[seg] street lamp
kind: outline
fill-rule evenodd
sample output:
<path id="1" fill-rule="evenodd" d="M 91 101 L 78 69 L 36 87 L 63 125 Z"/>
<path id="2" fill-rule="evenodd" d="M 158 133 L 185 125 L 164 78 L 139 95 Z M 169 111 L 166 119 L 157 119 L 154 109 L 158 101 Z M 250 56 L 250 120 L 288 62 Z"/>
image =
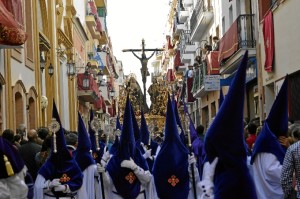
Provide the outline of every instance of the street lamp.
<path id="1" fill-rule="evenodd" d="M 45 68 L 46 61 L 43 55 L 43 52 L 40 52 L 40 67 L 42 74 L 43 72 L 43 71 Z"/>
<path id="2" fill-rule="evenodd" d="M 113 97 L 115 96 L 115 90 L 112 88 L 110 91 L 110 96 Z"/>
<path id="3" fill-rule="evenodd" d="M 70 62 L 68 63 L 67 64 L 67 73 L 69 77 L 74 77 L 76 73 L 75 70 L 75 63 Z"/>
<path id="4" fill-rule="evenodd" d="M 101 69 L 97 74 L 98 80 L 100 84 L 103 80 L 103 77 L 104 75 Z"/>
<path id="5" fill-rule="evenodd" d="M 88 71 L 85 71 L 83 79 L 83 83 L 82 81 L 83 85 L 83 89 L 85 90 L 88 90 L 90 86 L 90 83 Z"/>
<path id="6" fill-rule="evenodd" d="M 50 76 L 51 78 L 54 73 L 54 68 L 50 62 L 50 65 L 48 67 L 48 73 Z"/>

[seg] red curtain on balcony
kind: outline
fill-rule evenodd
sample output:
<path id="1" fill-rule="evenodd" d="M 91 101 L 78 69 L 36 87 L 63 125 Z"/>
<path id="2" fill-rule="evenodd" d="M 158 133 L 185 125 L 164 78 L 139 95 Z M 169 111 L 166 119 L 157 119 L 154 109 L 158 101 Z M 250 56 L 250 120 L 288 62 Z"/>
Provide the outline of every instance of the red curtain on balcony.
<path id="1" fill-rule="evenodd" d="M 99 16 L 98 18 L 98 14 L 95 19 L 96 21 L 96 28 L 99 33 L 100 31 L 101 36 L 102 35 L 102 31 L 103 31 L 101 22 Z"/>
<path id="2" fill-rule="evenodd" d="M 221 39 L 220 41 L 219 52 L 219 57 L 218 61 L 220 62 L 225 59 L 228 58 L 238 50 L 238 33 L 237 20 L 235 20 L 235 21 Z"/>
<path id="3" fill-rule="evenodd" d="M 220 64 L 218 60 L 219 52 L 220 51 L 212 51 L 206 56 L 207 70 L 207 74 L 210 75 L 219 74 Z"/>
<path id="4" fill-rule="evenodd" d="M 265 48 L 265 54 L 266 58 L 264 66 L 266 72 L 272 72 L 272 68 L 274 56 L 274 34 L 273 15 L 271 9 L 266 15 L 263 22 L 263 32 Z"/>
<path id="5" fill-rule="evenodd" d="M 99 99 L 94 102 L 94 108 L 97 109 L 101 109 L 102 107 L 102 99 L 103 99 L 101 95 L 99 98 Z"/>
<path id="6" fill-rule="evenodd" d="M 84 88 L 83 85 L 83 81 L 86 76 L 84 73 L 79 73 L 78 75 L 77 73 L 77 78 L 78 90 L 92 90 L 95 92 L 98 97 L 100 97 L 101 96 L 99 91 L 98 86 L 96 82 L 93 77 L 89 74 L 87 76 L 89 80 L 89 88 L 87 89 Z"/>
<path id="7" fill-rule="evenodd" d="M 174 60 L 174 69 L 177 70 L 178 70 L 179 66 L 183 66 L 184 64 L 181 63 L 180 55 L 180 51 L 178 50 L 177 50 Z"/>
<path id="8" fill-rule="evenodd" d="M 173 49 L 175 45 L 172 45 L 171 38 L 169 35 L 166 36 L 167 40 L 167 44 L 168 50 L 171 49 Z"/>
<path id="9" fill-rule="evenodd" d="M 168 69 L 166 77 L 168 83 L 169 82 L 173 82 L 175 79 L 175 77 L 173 69 Z"/>
<path id="10" fill-rule="evenodd" d="M 96 2 L 92 1 L 87 2 L 89 3 L 90 10 L 92 14 L 97 15 L 98 15 L 96 5 L 95 7 L 95 3 Z"/>
<path id="11" fill-rule="evenodd" d="M 109 107 L 108 110 L 108 112 L 112 118 L 114 115 L 113 107 Z"/>
<path id="12" fill-rule="evenodd" d="M 193 78 L 187 78 L 187 102 L 193 102 L 195 101 L 195 97 L 194 99 L 192 92 L 190 91 L 192 91 L 193 83 Z"/>
<path id="13" fill-rule="evenodd" d="M 24 30 L 23 24 L 22 9 L 22 5 L 20 1 L 5 0 L 1 0 L 0 3 L 0 44 L 18 46 L 24 44 L 27 38 L 27 34 Z"/>

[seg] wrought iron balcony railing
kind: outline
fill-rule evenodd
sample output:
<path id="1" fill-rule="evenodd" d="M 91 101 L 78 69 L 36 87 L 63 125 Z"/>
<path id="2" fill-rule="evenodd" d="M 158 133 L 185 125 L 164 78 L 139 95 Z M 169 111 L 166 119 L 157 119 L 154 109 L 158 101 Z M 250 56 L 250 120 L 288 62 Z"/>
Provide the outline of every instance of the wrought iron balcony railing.
<path id="1" fill-rule="evenodd" d="M 194 31 L 197 26 L 198 20 L 204 12 L 212 11 L 213 9 L 214 8 L 210 5 L 205 5 L 204 0 L 199 0 L 201 1 L 198 1 L 194 9 L 191 17 L 190 22 L 191 31 L 194 32 Z"/>

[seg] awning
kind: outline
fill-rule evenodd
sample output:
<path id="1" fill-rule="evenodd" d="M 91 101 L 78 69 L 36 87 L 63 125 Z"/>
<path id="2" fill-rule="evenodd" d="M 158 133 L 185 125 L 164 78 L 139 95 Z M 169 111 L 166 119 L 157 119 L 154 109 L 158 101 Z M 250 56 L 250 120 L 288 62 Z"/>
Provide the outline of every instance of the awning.
<path id="1" fill-rule="evenodd" d="M 18 12 L 20 8 L 21 15 L 22 13 L 22 6 L 21 8 L 17 7 L 19 6 L 13 7 L 11 8 L 12 13 L 7 9 L 6 4 L 4 4 L 1 0 L 0 3 L 0 45 L 7 45 L 16 46 L 23 45 L 27 39 L 27 35 L 22 26 L 23 25 L 19 23 L 14 19 L 16 18 L 17 19 L 21 18 L 22 20 L 22 16 L 23 15 L 19 16 Z M 14 4 L 18 3 L 17 0 Z"/>

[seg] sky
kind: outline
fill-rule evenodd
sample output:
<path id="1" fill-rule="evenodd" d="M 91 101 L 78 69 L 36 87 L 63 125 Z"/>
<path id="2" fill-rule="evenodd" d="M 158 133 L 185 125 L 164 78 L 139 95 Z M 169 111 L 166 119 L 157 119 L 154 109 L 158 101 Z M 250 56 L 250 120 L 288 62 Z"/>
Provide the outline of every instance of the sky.
<path id="1" fill-rule="evenodd" d="M 162 48 L 166 41 L 168 15 L 170 10 L 169 0 L 107 0 L 107 23 L 108 33 L 111 38 L 113 50 L 114 54 L 118 60 L 122 61 L 125 75 L 131 73 L 135 73 L 142 90 L 143 86 L 140 72 L 141 64 L 139 60 L 130 52 L 122 52 L 123 49 L 140 49 L 143 37 L 145 40 L 146 48 Z M 154 55 L 148 62 L 148 67 L 150 74 L 153 70 L 151 64 L 155 57 Z M 148 88 L 151 83 L 150 75 L 147 79 L 146 87 Z M 147 103 L 149 106 L 149 96 L 147 93 Z M 151 52 L 146 53 L 147 57 L 151 56 Z M 136 53 L 140 57 L 141 53 Z"/>

